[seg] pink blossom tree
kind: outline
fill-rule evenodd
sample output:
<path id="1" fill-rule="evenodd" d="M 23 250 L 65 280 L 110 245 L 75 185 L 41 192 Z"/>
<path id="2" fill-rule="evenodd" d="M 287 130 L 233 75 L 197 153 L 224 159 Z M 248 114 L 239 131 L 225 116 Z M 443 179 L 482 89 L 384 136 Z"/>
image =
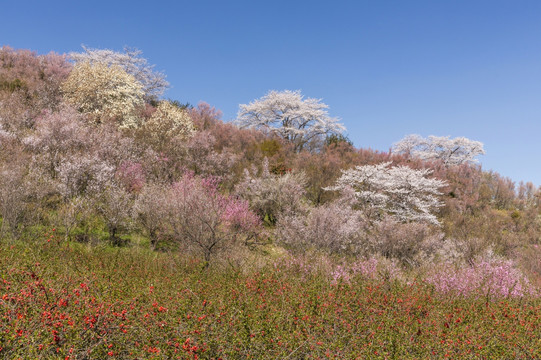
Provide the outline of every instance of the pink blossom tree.
<path id="1" fill-rule="evenodd" d="M 178 242 L 202 254 L 207 266 L 215 254 L 226 251 L 240 244 L 246 245 L 249 241 L 254 239 L 259 231 L 260 221 L 256 215 L 250 211 L 248 206 L 243 200 L 239 200 L 234 197 L 223 195 L 218 192 L 216 180 L 209 178 L 199 178 L 187 173 L 178 182 L 174 183 L 167 195 L 167 220 L 171 228 L 174 239 Z"/>

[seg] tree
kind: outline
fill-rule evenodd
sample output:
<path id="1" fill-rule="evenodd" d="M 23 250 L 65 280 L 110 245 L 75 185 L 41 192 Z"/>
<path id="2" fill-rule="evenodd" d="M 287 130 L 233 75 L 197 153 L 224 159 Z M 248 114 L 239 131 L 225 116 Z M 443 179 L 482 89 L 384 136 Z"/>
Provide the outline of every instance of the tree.
<path id="1" fill-rule="evenodd" d="M 124 242 L 118 236 L 118 232 L 129 227 L 132 213 L 132 209 L 133 203 L 132 198 L 129 193 L 116 183 L 112 182 L 98 195 L 96 206 L 98 212 L 103 218 L 108 230 L 110 241 L 115 245 L 120 245 Z"/>
<path id="2" fill-rule="evenodd" d="M 241 104 L 236 122 L 239 127 L 244 128 L 248 127 L 262 129 L 280 136 L 294 144 L 295 151 L 301 151 L 308 142 L 332 134 L 341 134 L 346 128 L 335 118 L 330 117 L 327 112 L 328 106 L 318 99 L 310 98 L 304 99 L 300 92 L 287 90 L 279 92 L 274 90 L 269 92 L 263 97 L 248 104 Z"/>
<path id="3" fill-rule="evenodd" d="M 276 235 L 279 240 L 287 245 L 293 250 L 297 250 L 303 252 L 312 247 L 333 253 L 350 254 L 360 254 L 365 247 L 361 238 L 364 223 L 362 213 L 358 210 L 353 209 L 339 201 L 310 209 L 308 213 L 281 216 L 276 227 Z"/>
<path id="4" fill-rule="evenodd" d="M 144 133 L 145 139 L 158 151 L 163 151 L 168 147 L 171 139 L 178 137 L 185 139 L 189 137 L 195 132 L 194 125 L 187 111 L 168 101 L 161 101 L 158 106 L 156 111 L 152 115 L 144 124 L 141 129 Z"/>
<path id="5" fill-rule="evenodd" d="M 2 219 L 0 226 L 0 240 L 3 237 L 5 229 L 16 231 L 18 225 L 22 222 L 22 218 L 24 214 L 29 192 L 29 185 L 25 175 L 26 170 L 24 166 L 17 162 L 13 161 L 5 165 L 0 163 L 0 215 Z"/>
<path id="6" fill-rule="evenodd" d="M 71 107 L 63 105 L 57 112 L 46 111 L 41 117 L 36 119 L 34 127 L 35 131 L 23 139 L 23 143 L 33 152 L 33 162 L 51 176 L 51 178 L 56 178 L 57 172 L 57 168 L 65 157 L 80 151 L 87 152 L 92 143 L 90 128 L 83 123 L 84 116 Z"/>
<path id="7" fill-rule="evenodd" d="M 447 166 L 459 165 L 465 163 L 470 163 L 477 162 L 475 157 L 486 153 L 481 142 L 468 139 L 464 137 L 458 137 L 450 140 L 449 136 L 444 137 L 430 136 L 426 139 L 418 135 L 414 134 L 408 136 L 393 145 L 393 153 L 403 154 L 425 160 L 432 160 L 439 159 Z"/>
<path id="8" fill-rule="evenodd" d="M 117 65 L 109 65 L 103 62 L 86 62 L 76 63 L 66 82 L 62 85 L 62 89 L 68 102 L 75 106 L 78 110 L 91 116 L 95 122 L 100 123 L 110 119 L 116 119 L 120 128 L 137 128 L 140 122 L 135 111 L 144 104 L 143 97 L 143 87 L 135 78 Z"/>
<path id="9" fill-rule="evenodd" d="M 381 215 L 381 213 L 388 213 L 399 221 L 416 221 L 439 224 L 437 217 L 430 212 L 443 205 L 437 197 L 442 194 L 438 190 L 447 183 L 441 180 L 426 178 L 432 171 L 428 169 L 415 170 L 405 166 L 388 167 L 392 162 L 386 162 L 374 165 L 357 166 L 353 169 L 344 170 L 334 186 L 325 189 L 330 190 L 336 190 L 344 192 L 353 189 L 354 193 L 354 205 L 359 207 L 369 215 Z"/>
<path id="10" fill-rule="evenodd" d="M 167 197 L 169 189 L 161 184 L 152 183 L 145 186 L 138 195 L 133 208 L 134 216 L 142 228 L 147 232 L 152 249 L 156 249 L 161 234 L 164 230 L 164 223 L 168 215 L 167 208 Z"/>
<path id="11" fill-rule="evenodd" d="M 237 185 L 235 191 L 241 197 L 249 201 L 252 208 L 262 218 L 273 224 L 281 216 L 293 214 L 299 212 L 303 206 L 303 197 L 305 193 L 304 187 L 306 182 L 304 173 L 294 173 L 288 172 L 281 176 L 270 173 L 268 166 L 268 159 L 265 157 L 261 176 L 257 177 L 254 170 L 251 174 L 246 168 L 245 170 L 244 179 Z"/>
<path id="12" fill-rule="evenodd" d="M 258 234 L 260 226 L 260 221 L 256 215 L 250 211 L 248 203 L 231 196 L 224 196 L 217 191 L 217 182 L 211 178 L 199 178 L 187 173 L 177 182 L 173 184 L 167 194 L 165 207 L 167 211 L 166 220 L 173 231 L 173 238 L 182 245 L 186 245 L 190 248 L 202 254 L 207 268 L 212 257 L 218 253 L 228 250 L 237 245 L 245 245 Z"/>
<path id="13" fill-rule="evenodd" d="M 68 201 L 71 198 L 79 196 L 96 196 L 101 193 L 114 178 L 114 167 L 107 162 L 101 159 L 94 153 L 88 154 L 74 154 L 62 160 L 55 170 L 58 177 L 58 190 L 64 200 Z"/>
<path id="14" fill-rule="evenodd" d="M 123 53 L 117 52 L 107 49 L 93 49 L 82 46 L 85 52 L 81 53 L 71 53 L 70 58 L 77 63 L 87 62 L 91 64 L 101 63 L 110 66 L 118 66 L 131 75 L 142 85 L 142 89 L 146 100 L 156 100 L 169 87 L 169 83 L 165 80 L 166 76 L 163 73 L 154 71 L 154 66 L 148 64 L 147 60 L 141 57 L 142 51 L 136 49 L 125 47 Z"/>

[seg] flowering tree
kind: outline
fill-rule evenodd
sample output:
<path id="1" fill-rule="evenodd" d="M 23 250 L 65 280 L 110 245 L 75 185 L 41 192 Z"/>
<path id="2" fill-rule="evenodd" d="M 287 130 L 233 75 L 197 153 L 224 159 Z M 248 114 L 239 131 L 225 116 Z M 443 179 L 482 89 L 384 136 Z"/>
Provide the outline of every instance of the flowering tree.
<path id="1" fill-rule="evenodd" d="M 108 230 L 110 241 L 115 245 L 121 245 L 122 241 L 117 235 L 119 231 L 129 227 L 132 213 L 132 207 L 133 203 L 132 198 L 126 190 L 114 182 L 110 182 L 100 193 L 96 200 L 96 210 L 103 218 Z"/>
<path id="2" fill-rule="evenodd" d="M 152 183 L 145 186 L 138 195 L 133 208 L 134 216 L 137 220 L 139 225 L 146 231 L 149 237 L 151 247 L 155 249 L 158 243 L 159 237 L 164 230 L 168 212 L 167 211 L 167 197 L 169 189 L 161 184 Z"/>
<path id="3" fill-rule="evenodd" d="M 141 57 L 142 52 L 138 49 L 124 48 L 124 53 L 117 52 L 107 49 L 93 49 L 83 46 L 84 53 L 71 53 L 69 57 L 77 63 L 87 62 L 92 64 L 101 63 L 110 66 L 118 66 L 131 75 L 142 85 L 142 89 L 147 100 L 158 98 L 169 87 L 169 83 L 165 79 L 166 76 L 163 73 L 154 71 L 154 66 L 148 64 L 147 60 Z"/>
<path id="4" fill-rule="evenodd" d="M 270 223 L 274 223 L 279 216 L 293 214 L 300 211 L 303 206 L 303 197 L 305 193 L 304 186 L 306 182 L 304 173 L 287 173 L 282 176 L 270 173 L 268 166 L 268 161 L 265 157 L 261 176 L 257 177 L 254 170 L 251 174 L 246 168 L 244 179 L 237 186 L 235 190 L 238 195 L 249 201 L 252 207 L 262 218 L 266 218 Z"/>
<path id="5" fill-rule="evenodd" d="M 188 170 L 192 171 L 197 175 L 219 177 L 222 182 L 232 176 L 232 167 L 239 157 L 238 155 L 231 152 L 227 149 L 224 149 L 220 152 L 216 150 L 216 139 L 209 130 L 195 132 L 187 141 L 178 138 L 173 139 L 172 145 L 178 153 L 179 163 Z M 171 149 L 169 152 L 172 153 Z"/>
<path id="6" fill-rule="evenodd" d="M 450 140 L 449 136 L 444 137 L 430 136 L 426 139 L 418 135 L 407 135 L 406 137 L 393 145 L 393 152 L 427 160 L 439 159 L 447 166 L 459 165 L 463 163 L 468 163 L 477 162 L 475 157 L 486 153 L 481 142 L 468 139 L 464 137 L 458 137 Z"/>
<path id="7" fill-rule="evenodd" d="M 260 219 L 249 209 L 248 202 L 218 193 L 216 181 L 211 178 L 199 178 L 187 173 L 180 181 L 173 184 L 166 196 L 165 207 L 167 211 L 166 220 L 173 233 L 173 238 L 183 245 L 202 253 L 206 266 L 215 254 L 227 250 L 236 245 L 247 244 L 249 240 L 254 238 L 258 232 L 260 225 Z"/>
<path id="8" fill-rule="evenodd" d="M 354 190 L 354 204 L 364 210 L 371 215 L 385 212 L 389 213 L 400 221 L 418 221 L 439 224 L 437 217 L 430 212 L 443 205 L 438 198 L 440 194 L 439 188 L 445 186 L 446 182 L 436 179 L 425 178 L 433 171 L 426 169 L 415 170 L 405 166 L 388 167 L 392 162 L 385 162 L 381 164 L 360 166 L 343 171 L 335 186 L 325 189 L 330 190 L 346 191 L 352 189 Z"/>
<path id="9" fill-rule="evenodd" d="M 361 238 L 363 225 L 363 217 L 361 212 L 346 206 L 339 201 L 331 203 L 311 209 L 307 214 L 298 214 L 281 216 L 276 227 L 276 233 L 278 240 L 286 244 L 294 250 L 300 250 L 302 253 L 311 247 L 335 253 L 359 254 L 364 245 Z"/>
<path id="10" fill-rule="evenodd" d="M 310 141 L 328 134 L 341 134 L 346 128 L 335 119 L 329 116 L 327 111 L 328 107 L 318 99 L 310 98 L 304 99 L 300 92 L 287 90 L 279 92 L 274 90 L 269 92 L 263 97 L 248 104 L 241 104 L 236 122 L 240 128 L 251 127 L 265 130 L 276 134 L 293 143 L 296 151 L 301 151 L 306 144 Z"/>
<path id="11" fill-rule="evenodd" d="M 58 191 L 66 201 L 67 200 L 77 196 L 94 196 L 103 191 L 106 187 L 114 178 L 114 167 L 107 162 L 102 160 L 94 154 L 85 155 L 71 156 L 62 160 L 55 170 L 58 175 Z"/>
<path id="12" fill-rule="evenodd" d="M 23 142 L 29 150 L 33 152 L 33 159 L 36 164 L 46 172 L 50 174 L 52 178 L 56 178 L 57 172 L 57 168 L 65 157 L 80 151 L 87 152 L 92 142 L 90 128 L 83 123 L 84 116 L 79 113 L 74 109 L 68 106 L 63 106 L 56 112 L 45 111 L 42 116 L 36 119 L 35 124 L 35 131 L 23 139 Z"/>
<path id="13" fill-rule="evenodd" d="M 135 77 L 129 74 L 118 65 L 111 65 L 101 62 L 85 62 L 76 63 L 68 78 L 62 87 L 66 99 L 80 111 L 90 115 L 98 123 L 108 119 L 117 119 L 121 128 L 133 128 L 138 127 L 139 121 L 136 113 L 136 109 L 143 106 L 143 86 Z"/>
<path id="14" fill-rule="evenodd" d="M 171 139 L 178 137 L 185 139 L 191 136 L 195 131 L 193 123 L 190 116 L 186 110 L 182 109 L 168 101 L 161 101 L 158 106 L 155 112 L 151 115 L 150 119 L 146 121 L 142 128 L 146 140 L 151 143 L 155 149 L 160 150 L 162 146 L 168 146 Z"/>
<path id="15" fill-rule="evenodd" d="M 26 199 L 28 195 L 28 185 L 24 175 L 26 169 L 18 163 L 0 164 L 0 215 L 2 219 L 0 226 L 0 239 L 3 237 L 5 229 L 15 230 L 20 222 L 26 206 Z"/>

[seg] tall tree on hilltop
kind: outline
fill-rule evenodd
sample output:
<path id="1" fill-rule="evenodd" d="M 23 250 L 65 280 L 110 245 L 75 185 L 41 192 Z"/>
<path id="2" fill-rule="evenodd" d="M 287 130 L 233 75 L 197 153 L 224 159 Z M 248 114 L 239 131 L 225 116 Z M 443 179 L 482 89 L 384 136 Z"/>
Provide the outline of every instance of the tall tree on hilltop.
<path id="1" fill-rule="evenodd" d="M 277 91 L 271 90 L 263 97 L 248 104 L 241 104 L 236 122 L 240 128 L 256 128 L 276 134 L 293 143 L 296 151 L 301 151 L 311 141 L 332 134 L 340 134 L 345 131 L 345 127 L 339 123 L 337 118 L 330 117 L 327 110 L 328 106 L 318 99 L 310 98 L 304 98 L 300 91 Z"/>

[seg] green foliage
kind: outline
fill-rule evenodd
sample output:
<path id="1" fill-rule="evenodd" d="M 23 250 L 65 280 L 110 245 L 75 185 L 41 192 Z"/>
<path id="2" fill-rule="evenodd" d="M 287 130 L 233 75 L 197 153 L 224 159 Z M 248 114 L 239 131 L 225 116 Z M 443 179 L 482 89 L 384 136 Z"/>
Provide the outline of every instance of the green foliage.
<path id="1" fill-rule="evenodd" d="M 7 91 L 11 93 L 12 93 L 19 90 L 27 90 L 27 86 L 25 82 L 22 80 L 17 78 L 11 81 L 5 80 L 0 79 L 0 91 Z"/>
<path id="2" fill-rule="evenodd" d="M 336 146 L 339 144 L 344 143 L 350 146 L 353 146 L 353 142 L 346 136 L 342 134 L 331 134 L 326 137 L 325 142 L 326 146 Z"/>
<path id="3" fill-rule="evenodd" d="M 169 99 L 168 101 L 180 109 L 185 110 L 193 109 L 193 105 L 188 102 L 184 103 L 180 102 L 179 100 L 175 100 Z"/>
<path id="4" fill-rule="evenodd" d="M 278 153 L 282 148 L 281 143 L 276 139 L 267 139 L 265 140 L 259 144 L 260 149 L 263 155 L 267 157 L 272 157 Z"/>

